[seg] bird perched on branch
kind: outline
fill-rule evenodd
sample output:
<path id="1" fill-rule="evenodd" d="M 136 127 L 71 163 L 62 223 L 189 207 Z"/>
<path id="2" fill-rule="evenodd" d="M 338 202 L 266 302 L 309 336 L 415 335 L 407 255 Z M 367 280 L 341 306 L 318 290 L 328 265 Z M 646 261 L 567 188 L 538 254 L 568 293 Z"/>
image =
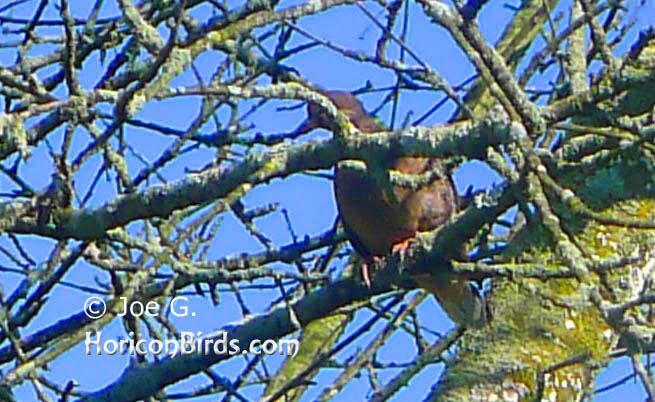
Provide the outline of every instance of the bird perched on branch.
<path id="1" fill-rule="evenodd" d="M 418 231 L 430 231 L 442 225 L 457 212 L 457 193 L 451 178 L 444 170 L 439 160 L 422 157 L 396 157 L 391 150 L 386 157 L 381 158 L 380 168 L 415 175 L 435 170 L 442 172 L 435 179 L 418 189 L 383 183 L 366 172 L 344 166 L 337 166 L 335 173 L 334 190 L 339 213 L 354 248 L 365 260 L 362 272 L 364 281 L 369 284 L 368 266 L 376 260 L 390 253 L 400 253 L 401 258 Z M 480 294 L 467 281 L 439 279 L 426 275 L 417 280 L 417 284 L 434 294 L 450 317 L 459 324 L 471 327 L 481 327 L 486 321 L 486 308 Z M 349 92 L 339 91 L 324 91 L 323 95 L 329 98 L 336 107 L 348 117 L 353 125 L 363 134 L 388 130 L 379 120 L 366 112 L 358 99 Z M 308 103 L 308 119 L 296 130 L 296 134 L 302 134 L 317 128 L 330 128 L 329 120 L 318 105 Z"/>
<path id="2" fill-rule="evenodd" d="M 55 161 L 57 170 L 52 175 L 52 180 L 49 186 L 32 200 L 37 213 L 37 225 L 44 226 L 57 220 L 57 215 L 67 209 L 71 209 L 74 193 L 69 167 L 63 157 L 52 154 Z"/>

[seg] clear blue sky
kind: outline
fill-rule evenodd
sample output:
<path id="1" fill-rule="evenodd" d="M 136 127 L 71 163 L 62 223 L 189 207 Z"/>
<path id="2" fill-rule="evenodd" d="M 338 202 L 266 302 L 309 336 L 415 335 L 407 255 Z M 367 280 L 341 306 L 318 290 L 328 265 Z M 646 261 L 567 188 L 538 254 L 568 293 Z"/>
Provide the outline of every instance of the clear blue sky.
<path id="1" fill-rule="evenodd" d="M 255 188 L 244 200 L 248 208 L 275 201 L 288 210 L 295 232 L 300 238 L 326 231 L 333 223 L 336 212 L 330 181 L 323 179 L 298 175 Z M 295 68 L 307 79 L 326 88 L 354 90 L 369 81 L 376 87 L 393 86 L 395 75 L 374 66 L 347 59 L 328 49 L 317 47 L 286 60 L 286 64 Z M 454 86 L 474 74 L 474 69 L 444 30 L 429 23 L 416 4 L 411 3 L 409 41 L 410 47 Z M 314 34 L 346 48 L 373 54 L 380 30 L 355 6 L 339 8 L 301 20 L 297 23 Z M 99 389 L 119 376 L 127 363 L 125 356 L 85 356 L 82 344 L 51 364 L 47 377 L 61 384 L 74 377 L 84 391 Z M 175 320 L 179 328 L 206 333 L 241 318 L 233 296 L 226 292 L 218 308 L 196 297 L 190 301 L 197 317 Z M 53 292 L 42 312 L 21 334 L 25 336 L 79 311 L 88 294 L 60 285 Z M 198 99 L 175 99 L 150 103 L 136 118 L 184 130 L 195 115 L 199 104 Z M 261 251 L 261 247 L 231 214 L 227 214 L 208 258 L 215 259 L 232 254 Z M 297 103 L 292 101 L 270 102 L 248 120 L 256 125 L 253 132 L 274 133 L 290 131 L 305 118 L 305 108 L 280 112 L 276 108 Z M 19 172 L 36 190 L 48 185 L 53 166 L 44 143 L 32 150 L 32 157 Z M 173 140 L 145 130 L 127 127 L 124 133 L 128 141 L 148 161 L 154 161 Z M 455 180 L 460 193 L 471 184 L 476 188 L 488 188 L 501 179 L 481 163 L 473 162 L 463 166 L 456 172 Z M 490 2 L 480 16 L 480 25 L 487 39 L 494 43 L 513 12 L 502 5 L 507 2 Z M 169 181 L 182 178 L 186 168 L 202 168 L 213 156 L 213 150 L 200 148 L 166 166 L 161 172 Z M 403 92 L 397 121 L 402 121 L 407 113 L 413 112 L 414 120 L 443 96 L 439 92 Z M 397 334 L 384 346 L 380 361 L 407 362 L 413 357 L 415 349 L 412 338 Z M 409 388 L 397 394 L 395 401 L 423 398 L 440 373 L 441 365 L 433 365 L 415 378 Z M 256 221 L 258 227 L 279 246 L 292 241 L 282 214 L 278 212 Z M 435 331 L 445 333 L 453 325 L 431 298 L 420 307 L 422 321 Z M 84 263 L 79 263 L 65 277 L 66 281 L 94 286 L 95 281 L 108 282 L 108 275 Z M 103 65 L 97 52 L 87 60 L 80 76 L 84 88 L 91 89 L 115 53 L 110 51 Z M 618 389 L 598 396 L 596 401 L 637 400 L 643 394 L 641 383 L 630 382 Z M 50 240 L 33 237 L 22 237 L 25 246 L 37 261 L 46 261 L 54 243 Z M 255 313 L 264 312 L 277 292 L 251 290 L 244 292 L 249 308 Z M 76 189 L 84 194 L 103 160 L 97 156 L 87 162 L 75 179 Z M 612 363 L 599 378 L 597 385 L 601 386 L 632 372 L 626 358 Z M 362 400 L 369 386 L 365 375 L 350 384 L 335 400 L 340 401 Z M 208 52 L 197 59 L 195 65 L 207 80 L 221 60 L 217 52 Z M 237 357 L 213 368 L 233 380 L 245 363 Z M 115 196 L 115 189 L 103 179 L 91 204 L 100 205 Z M 435 125 L 446 121 L 455 110 L 451 102 L 422 124 Z M 1 273 L 0 280 L 5 295 L 10 294 L 21 278 L 13 274 Z M 72 1 L 73 16 L 85 19 L 93 2 Z M 655 25 L 655 14 L 648 5 L 638 16 L 638 27 Z M 103 338 L 125 337 L 124 330 L 118 321 L 103 329 Z M 15 9 L 14 17 L 31 17 L 38 2 L 32 1 Z M 31 385 L 24 385 L 15 391 L 20 401 L 36 400 Z M 0 48 L 0 64 L 11 67 L 16 57 L 12 49 Z M 379 105 L 381 94 L 375 93 L 359 97 L 369 110 Z M 323 369 L 316 379 L 319 384 L 329 384 L 339 372 Z M 173 82 L 173 86 L 197 85 L 192 73 L 185 73 Z M 71 154 L 76 155 L 87 143 L 87 135 L 78 133 Z M 117 16 L 118 12 L 113 1 L 107 1 L 101 17 Z M 133 176 L 142 169 L 141 163 L 131 155 L 127 162 Z M 167 390 L 189 390 L 189 384 L 204 384 L 204 379 L 183 382 Z M 348 329 L 358 328 L 371 314 L 361 311 Z M 46 7 L 44 19 L 58 18 L 55 1 Z M 13 189 L 11 182 L 0 174 L 0 193 Z M 56 150 L 60 148 L 62 134 L 60 129 L 50 140 Z M 256 398 L 262 388 L 250 387 L 243 392 L 247 397 Z M 376 3 L 366 3 L 366 7 L 380 18 L 384 17 Z M 50 50 L 50 46 L 34 46 L 30 54 L 37 55 Z M 305 395 L 304 400 L 312 400 L 323 387 L 317 387 Z M 389 123 L 390 108 L 386 106 L 378 116 Z M 377 331 L 370 331 L 356 346 L 365 345 Z M 546 75 L 532 84 L 544 86 L 553 77 Z M 379 378 L 383 384 L 396 373 L 390 370 Z M 0 254 L 0 266 L 11 266 L 11 262 Z M 282 1 L 280 8 L 302 3 L 297 1 Z M 202 20 L 207 17 L 207 9 L 193 13 Z M 354 349 L 350 348 L 337 357 L 341 360 L 353 353 Z M 624 43 L 632 45 L 638 31 L 634 31 Z M 305 43 L 306 39 L 294 34 L 293 44 Z M 12 248 L 7 238 L 1 237 L 0 245 Z M 326 137 L 329 133 L 317 131 L 311 138 Z M 54 70 L 40 71 L 40 78 L 52 74 Z M 63 97 L 67 92 L 60 87 L 54 94 Z M 208 124 L 202 131 L 209 134 L 215 127 Z M 62 28 L 50 28 L 51 34 L 61 34 Z M 0 35 L 0 43 L 16 37 Z M 245 113 L 250 103 L 245 103 L 240 112 Z M 280 360 L 269 366 L 273 371 Z M 391 55 L 397 49 L 391 45 Z M 408 56 L 408 63 L 415 64 Z"/>

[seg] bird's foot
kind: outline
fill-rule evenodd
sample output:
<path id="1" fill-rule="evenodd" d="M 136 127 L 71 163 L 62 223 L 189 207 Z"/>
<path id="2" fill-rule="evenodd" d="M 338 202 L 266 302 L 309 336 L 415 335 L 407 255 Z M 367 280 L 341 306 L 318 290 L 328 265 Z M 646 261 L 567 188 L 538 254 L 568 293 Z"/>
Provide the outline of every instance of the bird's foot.
<path id="1" fill-rule="evenodd" d="M 400 242 L 395 244 L 394 244 L 391 252 L 393 256 L 398 255 L 401 262 L 403 262 L 408 254 L 411 244 L 416 241 L 416 237 L 410 237 Z"/>
<path id="2" fill-rule="evenodd" d="M 383 257 L 374 256 L 369 260 L 363 261 L 361 266 L 362 280 L 369 289 L 371 286 L 371 281 L 370 277 L 369 268 L 372 265 L 375 270 L 385 262 Z"/>

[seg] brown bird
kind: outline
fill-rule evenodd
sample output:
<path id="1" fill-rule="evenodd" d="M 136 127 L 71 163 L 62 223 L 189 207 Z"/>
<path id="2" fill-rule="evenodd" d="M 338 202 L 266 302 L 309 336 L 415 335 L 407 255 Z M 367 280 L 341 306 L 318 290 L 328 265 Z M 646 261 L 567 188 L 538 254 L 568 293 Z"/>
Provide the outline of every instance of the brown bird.
<path id="1" fill-rule="evenodd" d="M 421 174 L 437 168 L 444 174 L 418 190 L 394 185 L 385 185 L 364 172 L 338 165 L 335 171 L 334 190 L 339 213 L 354 248 L 366 261 L 362 270 L 364 282 L 370 283 L 367 267 L 372 262 L 392 252 L 399 252 L 401 256 L 419 231 L 430 231 L 444 224 L 457 210 L 457 194 L 451 178 L 444 171 L 439 160 L 422 157 L 396 157 L 392 154 L 380 163 L 384 169 L 391 169 L 408 174 Z M 481 327 L 486 321 L 486 307 L 479 293 L 467 281 L 455 280 L 438 280 L 428 275 L 416 276 L 417 284 L 435 295 L 448 315 L 458 324 L 473 327 Z M 358 99 L 349 92 L 339 91 L 324 91 L 323 95 L 329 98 L 338 109 L 344 113 L 361 133 L 387 131 L 386 127 L 376 118 L 366 112 Z M 330 128 L 328 119 L 317 105 L 308 103 L 308 119 L 296 130 L 296 134 L 307 133 L 315 128 Z"/>

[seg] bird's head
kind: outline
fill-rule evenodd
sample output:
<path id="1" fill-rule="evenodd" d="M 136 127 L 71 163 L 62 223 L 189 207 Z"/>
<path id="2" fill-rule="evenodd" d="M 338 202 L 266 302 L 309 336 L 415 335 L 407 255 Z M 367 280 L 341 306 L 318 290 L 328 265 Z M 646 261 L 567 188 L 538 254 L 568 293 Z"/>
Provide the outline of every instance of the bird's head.
<path id="1" fill-rule="evenodd" d="M 356 97 L 350 93 L 345 91 L 326 91 L 322 94 L 327 97 L 340 111 L 346 115 L 349 119 L 360 131 L 367 132 L 372 132 L 384 130 L 376 118 L 368 114 L 364 109 L 362 105 Z M 318 128 L 322 128 L 329 129 L 331 125 L 328 118 L 320 107 L 313 103 L 309 102 L 307 107 L 308 113 L 308 118 L 296 130 L 296 134 L 303 134 Z"/>

